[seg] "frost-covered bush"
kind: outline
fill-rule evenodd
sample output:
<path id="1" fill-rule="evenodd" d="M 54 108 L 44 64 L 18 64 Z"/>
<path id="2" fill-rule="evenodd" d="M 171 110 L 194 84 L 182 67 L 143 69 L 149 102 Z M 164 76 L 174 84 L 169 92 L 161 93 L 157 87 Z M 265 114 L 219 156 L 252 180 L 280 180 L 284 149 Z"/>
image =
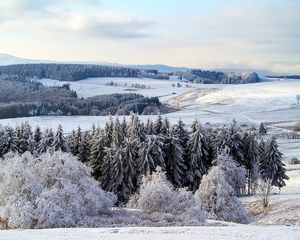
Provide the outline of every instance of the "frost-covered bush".
<path id="1" fill-rule="evenodd" d="M 146 213 L 154 213 L 171 214 L 171 216 L 179 218 L 183 221 L 194 222 L 202 222 L 205 220 L 206 216 L 205 212 L 201 210 L 200 206 L 200 198 L 195 197 L 192 193 L 183 188 L 176 190 L 174 190 L 170 182 L 168 181 L 164 172 L 162 172 L 160 168 L 157 168 L 155 172 L 151 175 L 148 175 L 143 178 L 139 193 L 133 196 L 128 203 L 128 207 L 138 208 L 139 209 Z"/>
<path id="2" fill-rule="evenodd" d="M 37 158 L 28 153 L 26 153 L 21 156 L 16 154 L 6 156 L 0 163 L 0 219 L 7 221 L 9 228 L 41 228 L 64 227 L 89 226 L 94 224 L 94 220 L 100 216 L 110 213 L 110 209 L 116 200 L 115 196 L 102 190 L 91 176 L 91 172 L 90 168 L 81 163 L 74 157 L 69 154 L 60 152 L 55 152 L 52 154 L 46 153 Z"/>
<path id="3" fill-rule="evenodd" d="M 198 190 L 194 193 L 200 196 L 202 209 L 208 212 L 208 217 L 212 219 L 234 222 L 241 223 L 249 223 L 249 218 L 247 212 L 242 204 L 235 195 L 233 189 L 227 181 L 224 173 L 220 166 L 213 166 L 208 174 L 203 176 L 201 183 Z"/>

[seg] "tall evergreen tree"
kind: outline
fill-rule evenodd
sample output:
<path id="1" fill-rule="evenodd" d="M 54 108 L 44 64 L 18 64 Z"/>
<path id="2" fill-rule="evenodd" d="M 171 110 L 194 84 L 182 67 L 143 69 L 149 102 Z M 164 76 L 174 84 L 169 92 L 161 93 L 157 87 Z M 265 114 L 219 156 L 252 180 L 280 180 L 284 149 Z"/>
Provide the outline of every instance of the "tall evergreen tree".
<path id="1" fill-rule="evenodd" d="M 163 152 L 162 147 L 163 149 L 163 140 L 161 137 L 154 135 L 149 135 L 145 141 L 145 142 L 140 143 L 139 149 L 138 152 L 138 171 L 140 175 L 143 175 L 150 174 L 154 171 L 157 166 L 159 166 L 165 169 L 165 165 Z"/>
<path id="2" fill-rule="evenodd" d="M 9 127 L 5 127 L 7 128 L 4 128 L 2 135 L 0 138 L 0 157 L 2 157 L 7 153 L 11 151 L 14 152 L 19 152 L 19 140 L 13 128 Z"/>
<path id="3" fill-rule="evenodd" d="M 116 146 L 114 147 L 119 147 L 121 146 L 124 139 L 124 134 L 123 129 L 118 119 L 119 118 L 116 118 L 113 126 L 112 137 L 112 145 Z"/>
<path id="4" fill-rule="evenodd" d="M 234 121 L 228 129 L 223 128 L 223 129 L 218 131 L 216 135 L 214 136 L 213 143 L 214 151 L 216 156 L 222 152 L 226 147 L 229 149 L 229 153 L 230 153 L 234 160 L 241 164 L 244 164 L 244 145 L 243 140 L 239 132 L 235 121 Z"/>
<path id="5" fill-rule="evenodd" d="M 201 179 L 204 174 L 206 174 L 211 164 L 209 156 L 209 141 L 204 130 L 202 129 L 200 125 L 197 126 L 197 131 L 191 134 L 189 139 L 187 148 L 188 150 L 188 158 L 187 165 L 186 180 L 188 185 L 192 190 L 196 190 L 198 187 Z"/>
<path id="6" fill-rule="evenodd" d="M 265 150 L 264 155 L 260 164 L 260 171 L 261 177 L 265 180 L 270 180 L 272 185 L 278 187 L 279 189 L 286 185 L 284 181 L 289 179 L 289 178 L 286 174 L 285 164 L 282 161 L 282 153 L 278 150 L 278 146 L 276 141 L 274 137 L 273 137 L 267 142 Z"/>
<path id="7" fill-rule="evenodd" d="M 260 135 L 264 135 L 268 132 L 267 131 L 263 123 L 260 123 L 259 128 L 259 133 Z"/>
<path id="8" fill-rule="evenodd" d="M 170 134 L 166 139 L 165 146 L 164 148 L 165 154 L 166 170 L 168 178 L 176 187 L 182 187 L 184 183 L 184 174 L 187 168 L 186 165 L 184 157 L 184 149 L 178 135 L 177 136 L 174 129 L 172 129 Z"/>
<path id="9" fill-rule="evenodd" d="M 154 134 L 159 135 L 161 133 L 161 129 L 163 124 L 163 122 L 162 118 L 160 114 L 158 114 L 158 116 L 155 122 L 153 128 L 154 126 Z"/>
<path id="10" fill-rule="evenodd" d="M 134 141 L 137 143 L 139 143 L 145 139 L 145 133 L 144 135 L 142 124 L 141 124 L 137 114 L 132 113 L 131 116 L 131 121 L 129 124 L 127 132 L 127 135 L 130 141 Z"/>
<path id="11" fill-rule="evenodd" d="M 90 135 L 87 131 L 82 134 L 81 140 L 79 144 L 78 151 L 78 159 L 82 162 L 87 162 L 89 160 L 91 148 L 90 145 L 90 140 L 91 136 Z"/>
<path id="12" fill-rule="evenodd" d="M 61 125 L 59 125 L 56 132 L 52 145 L 53 152 L 54 151 L 56 151 L 69 152 L 69 148 L 66 140 L 63 134 L 63 130 Z"/>
<path id="13" fill-rule="evenodd" d="M 41 130 L 39 126 L 37 126 L 34 131 L 33 138 L 36 143 L 37 147 L 38 146 L 41 140 L 42 136 Z"/>

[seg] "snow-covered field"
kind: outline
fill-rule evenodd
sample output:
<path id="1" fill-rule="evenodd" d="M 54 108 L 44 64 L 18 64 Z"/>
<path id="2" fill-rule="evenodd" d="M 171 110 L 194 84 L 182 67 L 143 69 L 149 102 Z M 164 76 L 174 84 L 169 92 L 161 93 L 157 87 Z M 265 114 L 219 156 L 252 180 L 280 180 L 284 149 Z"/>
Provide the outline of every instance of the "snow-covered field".
<path id="1" fill-rule="evenodd" d="M 38 80 L 47 85 L 61 85 L 65 83 L 69 83 L 71 88 L 76 91 L 80 97 L 88 97 L 101 94 L 122 93 L 130 92 L 125 89 L 131 89 L 131 85 L 136 83 L 143 84 L 151 88 L 141 89 L 136 89 L 133 92 L 151 97 L 156 96 L 163 102 L 180 108 L 181 110 L 175 113 L 168 114 L 169 118 L 181 118 L 186 121 L 190 118 L 194 119 L 197 118 L 203 123 L 208 122 L 217 123 L 230 122 L 233 118 L 240 122 L 271 122 L 275 123 L 283 121 L 295 121 L 300 120 L 300 106 L 296 104 L 296 96 L 300 90 L 300 80 L 278 80 L 251 84 L 237 85 L 209 84 L 196 84 L 188 83 L 188 88 L 185 83 L 181 83 L 182 87 L 172 87 L 172 83 L 176 85 L 179 81 L 174 77 L 169 80 L 144 79 L 134 78 L 92 78 L 75 82 L 61 82 L 56 80 L 46 79 Z M 106 86 L 107 83 L 112 81 L 122 86 Z M 127 86 L 123 85 L 127 82 Z"/>
<path id="2" fill-rule="evenodd" d="M 109 240 L 125 240 L 129 239 L 140 240 L 220 240 L 226 239 L 229 240 L 234 239 L 238 240 L 247 239 L 264 240 L 268 239 L 273 240 L 280 240 L 284 239 L 293 240 L 298 240 L 300 237 L 300 227 L 296 226 L 291 227 L 281 226 L 266 226 L 236 225 L 234 226 L 229 226 L 213 227 L 209 226 L 191 227 L 154 227 L 118 228 L 94 228 L 88 229 L 84 228 L 70 229 L 55 229 L 33 230 L 14 230 L 0 231 L 0 239 L 7 240 L 70 240 L 96 240 L 100 239 Z"/>

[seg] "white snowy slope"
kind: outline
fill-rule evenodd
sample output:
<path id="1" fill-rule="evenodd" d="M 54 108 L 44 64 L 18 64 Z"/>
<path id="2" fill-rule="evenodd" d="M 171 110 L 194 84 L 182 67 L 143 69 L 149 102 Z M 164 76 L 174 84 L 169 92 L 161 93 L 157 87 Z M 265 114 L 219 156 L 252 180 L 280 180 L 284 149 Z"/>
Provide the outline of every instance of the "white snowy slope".
<path id="1" fill-rule="evenodd" d="M 80 97 L 88 97 L 103 94 L 132 92 L 151 97 L 156 96 L 160 98 L 161 102 L 169 104 L 180 108 L 182 110 L 169 116 L 185 119 L 189 117 L 193 118 L 197 118 L 203 122 L 210 122 L 214 123 L 231 121 L 234 117 L 237 121 L 248 122 L 270 122 L 295 121 L 300 119 L 300 105 L 296 105 L 296 96 L 300 91 L 300 80 L 280 80 L 250 84 L 232 85 L 208 84 L 196 84 L 188 83 L 188 88 L 185 83 L 181 83 L 182 87 L 173 87 L 172 84 L 177 84 L 179 80 L 174 77 L 169 80 L 146 79 L 134 78 L 92 78 L 75 82 L 61 82 L 56 80 L 46 79 L 38 80 L 47 85 L 61 85 L 65 83 L 69 83 L 72 89 L 76 91 Z M 132 89 L 131 85 L 136 83 L 143 84 L 151 88 L 141 89 Z M 105 84 L 112 81 L 121 86 L 106 86 Z"/>
<path id="2" fill-rule="evenodd" d="M 229 226 L 217 227 L 213 226 L 187 227 L 155 227 L 103 228 L 97 228 L 57 229 L 31 230 L 12 230 L 0 231 L 0 240 L 70 240 L 96 240 L 100 239 L 115 240 L 127 240 L 131 239 L 138 240 L 190 240 L 222 240 L 224 239 L 229 240 L 234 239 L 238 240 L 247 239 L 263 240 L 267 239 L 278 240 L 286 239 L 293 240 L 298 240 L 300 237 L 300 226 L 289 227 L 283 226 L 258 226 L 245 225 L 241 226 Z"/>

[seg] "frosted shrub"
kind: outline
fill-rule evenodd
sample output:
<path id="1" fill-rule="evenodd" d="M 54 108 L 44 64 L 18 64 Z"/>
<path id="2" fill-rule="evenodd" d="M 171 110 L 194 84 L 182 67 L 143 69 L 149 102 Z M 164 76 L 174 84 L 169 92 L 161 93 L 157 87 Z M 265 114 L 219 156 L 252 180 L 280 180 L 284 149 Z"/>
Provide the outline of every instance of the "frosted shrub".
<path id="1" fill-rule="evenodd" d="M 200 208 L 200 199 L 195 198 L 195 196 L 190 192 L 183 188 L 182 189 L 174 190 L 170 182 L 168 181 L 164 172 L 162 172 L 160 168 L 157 168 L 155 172 L 151 175 L 146 176 L 143 178 L 139 193 L 133 196 L 128 203 L 128 207 L 132 207 L 137 208 L 147 213 L 155 214 L 159 213 L 166 214 L 171 214 L 171 216 L 175 216 L 181 220 L 179 221 L 186 221 L 203 222 L 206 216 L 204 212 Z"/>
<path id="2" fill-rule="evenodd" d="M 213 166 L 208 174 L 203 176 L 201 183 L 199 188 L 195 194 L 200 196 L 201 203 L 203 210 L 208 211 L 208 217 L 212 219 L 234 222 L 241 223 L 248 223 L 249 219 L 248 215 L 242 204 L 234 194 L 234 190 L 226 180 L 224 173 L 219 166 Z"/>
<path id="3" fill-rule="evenodd" d="M 9 155 L 0 162 L 0 219 L 7 221 L 9 228 L 41 228 L 64 227 L 89 226 L 94 224 L 93 221 L 103 214 L 108 214 L 116 199 L 115 196 L 102 190 L 91 176 L 91 170 L 68 153 L 56 152 L 52 154 L 46 153 L 37 158 L 28 153 L 21 155 Z"/>

